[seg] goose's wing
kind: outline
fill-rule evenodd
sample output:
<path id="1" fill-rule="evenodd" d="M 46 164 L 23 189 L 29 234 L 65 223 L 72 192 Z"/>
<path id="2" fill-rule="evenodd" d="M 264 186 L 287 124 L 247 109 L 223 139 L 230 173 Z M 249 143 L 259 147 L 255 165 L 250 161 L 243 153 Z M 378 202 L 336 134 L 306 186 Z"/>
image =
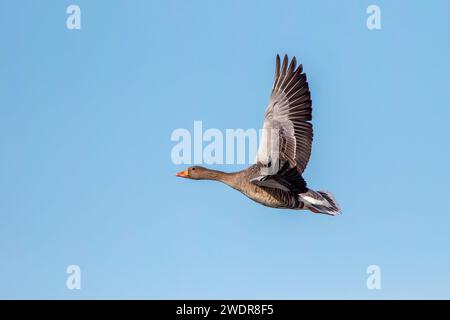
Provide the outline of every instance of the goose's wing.
<path id="1" fill-rule="evenodd" d="M 260 185 L 274 182 L 269 180 L 275 180 L 284 179 L 286 175 L 292 180 L 295 174 L 301 181 L 301 185 L 306 186 L 301 176 L 309 161 L 313 136 L 312 115 L 310 93 L 306 75 L 303 71 L 302 65 L 296 66 L 296 57 L 292 59 L 288 67 L 288 56 L 284 55 L 283 64 L 280 68 L 280 58 L 277 54 L 275 76 L 271 96 L 265 114 L 262 137 L 257 156 L 257 161 L 262 169 L 260 175 L 251 181 Z"/>

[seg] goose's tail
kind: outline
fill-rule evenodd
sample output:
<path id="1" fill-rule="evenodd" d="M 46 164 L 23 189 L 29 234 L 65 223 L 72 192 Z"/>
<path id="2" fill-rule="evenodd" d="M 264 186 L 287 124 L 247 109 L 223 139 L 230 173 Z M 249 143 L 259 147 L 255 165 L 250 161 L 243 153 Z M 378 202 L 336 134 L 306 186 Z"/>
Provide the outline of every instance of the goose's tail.
<path id="1" fill-rule="evenodd" d="M 342 214 L 339 206 L 333 195 L 329 192 L 325 191 L 314 191 L 309 189 L 307 192 L 299 194 L 299 198 L 304 204 L 304 208 L 311 211 L 315 213 L 319 213 L 331 215 L 333 216 Z"/>

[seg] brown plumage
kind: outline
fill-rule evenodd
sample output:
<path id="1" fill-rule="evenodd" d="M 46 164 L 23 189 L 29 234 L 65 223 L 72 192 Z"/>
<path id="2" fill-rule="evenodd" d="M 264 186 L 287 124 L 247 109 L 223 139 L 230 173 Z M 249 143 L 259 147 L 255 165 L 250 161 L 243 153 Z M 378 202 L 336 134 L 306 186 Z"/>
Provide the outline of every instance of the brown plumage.
<path id="1" fill-rule="evenodd" d="M 198 180 L 214 180 L 222 182 L 239 191 L 254 201 L 269 207 L 291 209 L 306 209 L 316 213 L 335 215 L 340 213 L 340 209 L 331 193 L 323 191 L 315 191 L 308 189 L 302 176 L 310 157 L 313 137 L 312 114 L 312 102 L 306 75 L 303 71 L 302 65 L 298 65 L 294 56 L 290 63 L 286 54 L 281 65 L 279 56 L 277 54 L 275 76 L 270 99 L 265 114 L 262 139 L 258 152 L 257 163 L 240 172 L 228 173 L 196 166 L 190 167 L 176 176 Z"/>

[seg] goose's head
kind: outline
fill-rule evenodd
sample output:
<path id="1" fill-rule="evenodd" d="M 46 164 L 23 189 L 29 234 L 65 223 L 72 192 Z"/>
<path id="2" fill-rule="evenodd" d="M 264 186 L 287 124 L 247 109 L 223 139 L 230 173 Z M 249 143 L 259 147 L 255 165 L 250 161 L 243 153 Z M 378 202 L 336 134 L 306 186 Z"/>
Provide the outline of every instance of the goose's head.
<path id="1" fill-rule="evenodd" d="M 185 170 L 180 172 L 176 174 L 177 177 L 181 177 L 186 178 L 197 180 L 205 179 L 209 179 L 210 177 L 210 170 L 206 168 L 199 166 L 191 166 Z"/>

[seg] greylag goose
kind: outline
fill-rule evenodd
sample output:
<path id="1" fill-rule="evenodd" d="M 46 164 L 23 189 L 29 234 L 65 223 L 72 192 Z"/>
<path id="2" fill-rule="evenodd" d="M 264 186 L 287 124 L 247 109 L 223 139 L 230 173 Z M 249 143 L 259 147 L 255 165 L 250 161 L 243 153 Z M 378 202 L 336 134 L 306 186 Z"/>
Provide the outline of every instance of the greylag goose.
<path id="1" fill-rule="evenodd" d="M 280 67 L 280 56 L 277 55 L 274 81 L 268 106 L 266 110 L 261 140 L 255 164 L 242 171 L 229 173 L 209 169 L 199 166 L 192 166 L 183 171 L 176 174 L 175 176 L 197 180 L 212 180 L 219 181 L 239 191 L 251 199 L 265 206 L 276 208 L 302 210 L 331 215 L 341 214 L 339 206 L 331 193 L 324 191 L 315 191 L 308 188 L 302 176 L 310 157 L 313 137 L 312 116 L 312 103 L 306 75 L 301 64 L 297 67 L 295 56 L 288 64 L 288 58 L 286 54 Z"/>

